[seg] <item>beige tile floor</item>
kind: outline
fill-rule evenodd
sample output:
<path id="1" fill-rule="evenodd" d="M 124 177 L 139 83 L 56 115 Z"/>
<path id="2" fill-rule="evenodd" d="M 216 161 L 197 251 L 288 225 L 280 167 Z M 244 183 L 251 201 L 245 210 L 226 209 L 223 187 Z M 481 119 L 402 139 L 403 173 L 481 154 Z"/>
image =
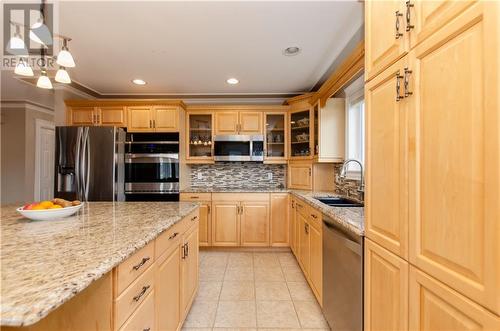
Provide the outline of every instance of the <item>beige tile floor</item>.
<path id="1" fill-rule="evenodd" d="M 320 308 L 292 253 L 254 252 L 236 252 L 200 251 L 200 283 L 197 296 L 183 326 L 183 330 L 188 331 L 223 330 L 239 330 L 243 331 L 258 330 L 313 330 L 317 331 L 329 330 Z"/>

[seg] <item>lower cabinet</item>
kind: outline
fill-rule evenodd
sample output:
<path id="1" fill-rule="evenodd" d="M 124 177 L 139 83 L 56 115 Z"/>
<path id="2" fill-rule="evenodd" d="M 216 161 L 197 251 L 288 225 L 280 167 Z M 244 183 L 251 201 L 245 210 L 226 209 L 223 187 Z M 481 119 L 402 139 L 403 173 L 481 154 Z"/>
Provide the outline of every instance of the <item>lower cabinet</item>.
<path id="1" fill-rule="evenodd" d="M 270 224 L 270 246 L 289 246 L 290 236 L 289 223 L 288 200 L 288 193 L 272 193 L 270 196 L 271 211 Z"/>
<path id="2" fill-rule="evenodd" d="M 241 246 L 269 246 L 269 202 L 245 202 L 245 201 L 240 203 L 241 240 Z"/>
<path id="3" fill-rule="evenodd" d="M 295 202 L 296 204 L 295 198 L 291 197 L 290 196 L 289 203 L 289 213 L 290 235 L 290 247 L 294 255 L 297 256 L 297 249 L 296 230 L 296 223 Z"/>
<path id="4" fill-rule="evenodd" d="M 120 329 L 120 331 L 129 331 L 144 330 L 151 331 L 155 330 L 155 293 L 151 292 L 144 300 L 143 302 Z M 174 328 L 169 330 L 176 330 Z M 162 330 L 166 330 L 168 329 L 159 329 Z"/>
<path id="5" fill-rule="evenodd" d="M 408 270 L 409 266 L 407 262 L 365 237 L 364 284 L 364 319 L 365 331 L 372 330 L 398 330 L 403 331 L 408 330 Z"/>
<path id="6" fill-rule="evenodd" d="M 198 247 L 198 226 L 192 226 L 183 237 L 183 243 L 181 247 L 181 310 L 183 318 L 186 316 L 193 301 L 198 287 L 199 274 L 198 271 L 199 264 Z"/>
<path id="7" fill-rule="evenodd" d="M 181 247 L 178 242 L 172 249 L 161 256 L 157 262 L 156 281 L 156 308 L 157 330 L 176 330 L 181 320 L 180 303 L 180 281 Z"/>
<path id="8" fill-rule="evenodd" d="M 309 224 L 306 218 L 300 213 L 296 213 L 297 220 L 299 227 L 298 226 L 299 232 L 299 262 L 306 276 L 309 276 L 310 264 L 310 243 L 309 228 Z"/>
<path id="9" fill-rule="evenodd" d="M 211 193 L 180 193 L 180 201 L 196 202 L 200 203 L 199 212 L 199 246 L 212 246 L 212 220 Z"/>
<path id="10" fill-rule="evenodd" d="M 212 225 L 212 246 L 239 246 L 240 240 L 239 216 L 240 206 L 238 201 L 212 201 L 213 212 Z"/>
<path id="11" fill-rule="evenodd" d="M 322 259 L 322 229 L 315 226 L 310 223 L 310 226 L 308 227 L 309 231 L 310 270 L 309 272 L 310 284 L 314 293 L 318 299 L 321 305 L 322 303 L 322 280 L 323 276 Z"/>

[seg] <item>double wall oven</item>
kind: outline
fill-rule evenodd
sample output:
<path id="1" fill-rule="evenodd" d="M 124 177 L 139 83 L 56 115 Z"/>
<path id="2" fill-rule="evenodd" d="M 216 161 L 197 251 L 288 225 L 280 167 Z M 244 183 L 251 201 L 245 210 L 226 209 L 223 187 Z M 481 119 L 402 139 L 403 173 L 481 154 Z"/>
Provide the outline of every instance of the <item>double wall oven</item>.
<path id="1" fill-rule="evenodd" d="M 149 133 L 127 133 L 125 148 L 125 195 L 127 201 L 179 201 L 179 133 L 165 133 L 161 134 Z"/>

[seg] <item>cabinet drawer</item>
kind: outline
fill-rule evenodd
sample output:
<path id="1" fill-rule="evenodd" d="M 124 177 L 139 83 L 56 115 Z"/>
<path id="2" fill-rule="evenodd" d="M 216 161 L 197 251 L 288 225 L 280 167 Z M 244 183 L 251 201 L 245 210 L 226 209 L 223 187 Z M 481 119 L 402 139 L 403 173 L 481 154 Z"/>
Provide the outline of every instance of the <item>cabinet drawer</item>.
<path id="1" fill-rule="evenodd" d="M 165 253 L 168 249 L 174 245 L 178 245 L 182 237 L 182 234 L 189 228 L 190 222 L 185 218 L 179 222 L 166 231 L 158 237 L 155 241 L 155 260 L 156 260 Z"/>
<path id="2" fill-rule="evenodd" d="M 312 226 L 314 226 L 317 230 L 321 232 L 322 226 L 322 213 L 319 211 L 311 207 L 309 207 L 309 219 Z"/>
<path id="3" fill-rule="evenodd" d="M 296 211 L 302 215 L 303 217 L 307 219 L 311 217 L 310 216 L 309 213 L 308 215 L 309 209 L 308 205 L 304 202 L 300 200 L 296 200 L 296 205 L 295 203 L 296 209 Z"/>
<path id="4" fill-rule="evenodd" d="M 180 196 L 180 200 L 183 201 L 211 201 L 212 197 L 211 198 L 211 193 L 181 193 Z"/>
<path id="5" fill-rule="evenodd" d="M 120 327 L 128 318 L 145 300 L 152 291 L 154 287 L 154 267 L 150 267 L 125 290 L 119 297 L 115 299 L 115 322 L 117 327 Z"/>
<path id="6" fill-rule="evenodd" d="M 115 279 L 116 283 L 117 295 L 120 295 L 123 291 L 126 288 L 154 262 L 154 242 L 152 242 L 137 252 L 122 263 L 116 268 L 116 277 Z"/>
<path id="7" fill-rule="evenodd" d="M 215 201 L 250 201 L 254 202 L 259 201 L 264 201 L 269 202 L 270 197 L 270 193 L 217 193 L 213 193 L 212 196 L 212 200 Z"/>
<path id="8" fill-rule="evenodd" d="M 143 302 L 138 308 L 119 330 L 120 331 L 132 331 L 143 330 L 154 331 L 154 311 L 154 293 L 153 291 L 147 295 Z"/>

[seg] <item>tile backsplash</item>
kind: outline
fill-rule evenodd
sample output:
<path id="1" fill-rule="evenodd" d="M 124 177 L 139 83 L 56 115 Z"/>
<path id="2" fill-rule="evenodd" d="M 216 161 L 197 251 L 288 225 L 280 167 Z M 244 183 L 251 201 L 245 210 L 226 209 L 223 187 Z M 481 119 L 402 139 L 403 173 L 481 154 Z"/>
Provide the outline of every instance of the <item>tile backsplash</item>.
<path id="1" fill-rule="evenodd" d="M 342 195 L 351 197 L 358 200 L 363 201 L 363 194 L 358 191 L 359 186 L 361 181 L 357 179 L 344 179 L 340 178 L 341 169 L 343 164 L 341 163 L 337 163 L 334 165 L 335 177 L 335 192 Z"/>
<path id="2" fill-rule="evenodd" d="M 246 162 L 218 162 L 218 163 L 207 165 L 191 165 L 190 185 L 194 187 L 229 187 L 233 188 L 252 187 L 278 187 L 286 185 L 286 165 L 280 165 Z M 269 174 L 272 174 L 272 179 L 269 179 Z"/>

